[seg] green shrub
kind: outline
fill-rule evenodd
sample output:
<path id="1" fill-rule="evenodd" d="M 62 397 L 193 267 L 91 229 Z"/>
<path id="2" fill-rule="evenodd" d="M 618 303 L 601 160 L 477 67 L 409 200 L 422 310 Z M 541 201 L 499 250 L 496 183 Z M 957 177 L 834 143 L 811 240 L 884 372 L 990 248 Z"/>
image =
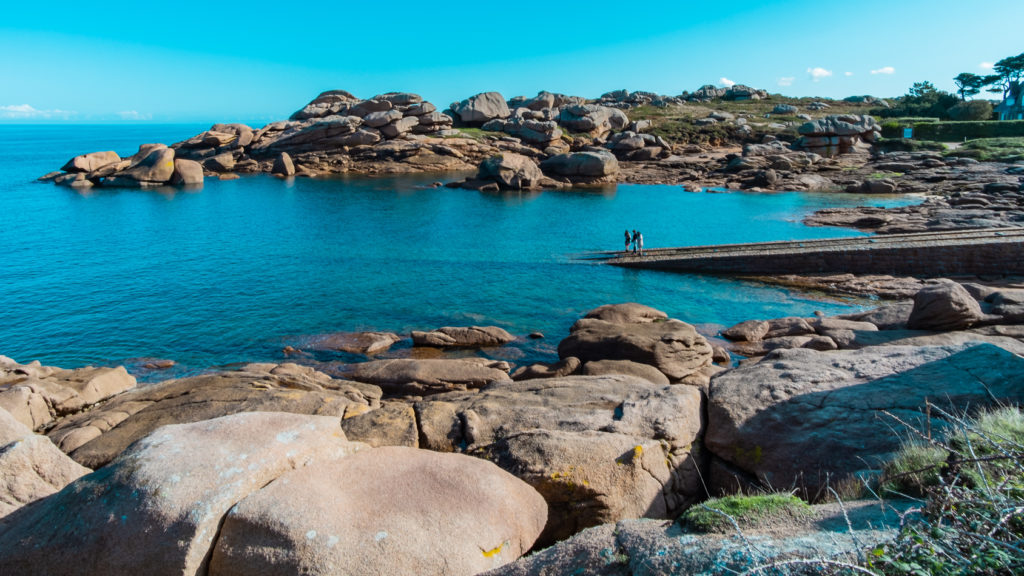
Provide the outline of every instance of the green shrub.
<path id="1" fill-rule="evenodd" d="M 882 128 L 881 132 L 883 137 L 890 138 L 902 138 L 904 128 L 912 127 L 916 124 L 921 123 L 931 123 L 941 121 L 937 118 L 925 117 L 902 117 L 889 119 L 881 124 Z"/>
<path id="2" fill-rule="evenodd" d="M 993 116 L 993 108 L 990 102 L 983 100 L 974 100 L 966 102 L 961 102 L 949 109 L 948 113 L 951 119 L 955 121 L 980 121 L 991 120 Z"/>
<path id="3" fill-rule="evenodd" d="M 759 526 L 778 520 L 789 521 L 805 521 L 811 512 L 810 506 L 802 500 L 790 494 L 766 494 L 749 496 L 730 496 L 708 500 L 702 504 L 694 506 L 687 510 L 680 519 L 691 529 L 698 532 L 730 533 L 735 529 L 734 520 L 741 529 Z"/>
<path id="4" fill-rule="evenodd" d="M 1024 121 L 986 121 L 914 123 L 914 138 L 946 142 L 959 142 L 967 139 L 1013 137 L 1024 137 Z"/>

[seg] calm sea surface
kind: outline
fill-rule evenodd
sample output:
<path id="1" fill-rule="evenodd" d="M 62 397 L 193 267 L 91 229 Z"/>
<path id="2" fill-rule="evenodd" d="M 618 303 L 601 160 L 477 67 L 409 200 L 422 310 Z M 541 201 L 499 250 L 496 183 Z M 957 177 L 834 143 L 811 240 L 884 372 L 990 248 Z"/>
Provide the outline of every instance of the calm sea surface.
<path id="1" fill-rule="evenodd" d="M 628 270 L 576 261 L 573 256 L 591 250 L 621 249 L 624 228 L 640 228 L 649 247 L 851 236 L 850 230 L 803 227 L 801 217 L 821 207 L 910 202 L 836 194 L 689 193 L 672 186 L 623 185 L 603 191 L 561 191 L 532 194 L 487 194 L 429 186 L 438 176 L 282 180 L 261 176 L 222 182 L 209 178 L 201 191 L 99 190 L 85 194 L 33 180 L 80 153 L 109 149 L 128 156 L 143 142 L 171 143 L 196 134 L 207 126 L 170 126 L 0 126 L 0 353 L 21 361 L 72 367 L 88 364 L 139 364 L 138 358 L 170 358 L 179 363 L 175 369 L 149 378 L 161 378 L 234 362 L 281 360 L 284 345 L 304 346 L 315 335 L 340 331 L 428 329 L 445 325 L 497 324 L 520 336 L 539 329 L 548 339 L 520 343 L 487 354 L 520 362 L 555 358 L 554 348 L 580 313 L 602 304 L 637 300 L 694 324 L 731 324 L 748 318 L 848 310 L 853 304 L 818 300 L 780 288 L 703 276 Z"/>

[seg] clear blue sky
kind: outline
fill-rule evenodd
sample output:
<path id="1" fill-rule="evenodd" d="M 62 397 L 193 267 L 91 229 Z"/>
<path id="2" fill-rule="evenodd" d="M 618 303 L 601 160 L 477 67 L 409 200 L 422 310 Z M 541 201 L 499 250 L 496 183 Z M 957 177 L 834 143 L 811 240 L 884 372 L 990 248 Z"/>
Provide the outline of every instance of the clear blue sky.
<path id="1" fill-rule="evenodd" d="M 441 107 L 481 91 L 498 90 L 506 96 L 531 95 L 542 89 L 592 97 L 617 88 L 675 94 L 707 84 L 742 83 L 793 96 L 901 95 L 914 81 L 929 80 L 942 89 L 953 90 L 952 77 L 961 72 L 986 73 L 981 64 L 1024 52 L 1024 0 L 957 2 L 942 0 L 864 0 L 846 3 L 802 0 L 709 2 L 536 2 L 355 2 L 310 0 L 303 2 L 196 2 L 158 3 L 112 0 L 101 2 L 9 2 L 0 21 L 0 121 L 105 122 L 189 122 L 242 121 L 257 125 L 286 117 L 324 90 L 342 88 L 364 98 L 386 91 L 416 91 Z"/>

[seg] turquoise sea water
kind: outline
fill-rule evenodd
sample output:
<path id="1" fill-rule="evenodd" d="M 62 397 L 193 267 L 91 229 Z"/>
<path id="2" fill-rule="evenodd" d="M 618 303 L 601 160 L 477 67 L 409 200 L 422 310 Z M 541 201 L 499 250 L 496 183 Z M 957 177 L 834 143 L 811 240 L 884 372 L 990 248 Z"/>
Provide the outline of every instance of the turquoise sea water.
<path id="1" fill-rule="evenodd" d="M 440 176 L 279 180 L 259 175 L 226 182 L 210 178 L 199 191 L 98 190 L 86 193 L 32 181 L 79 153 L 111 149 L 127 156 L 142 142 L 173 143 L 207 127 L 179 126 L 0 126 L 0 353 L 22 362 L 33 360 L 66 367 L 121 363 L 153 357 L 174 359 L 179 365 L 159 378 L 234 362 L 284 360 L 281 349 L 329 332 L 376 330 L 404 332 L 447 325 L 497 324 L 520 336 L 539 329 L 549 337 L 486 353 L 518 362 L 555 358 L 554 348 L 582 312 L 602 304 L 629 301 L 643 302 L 693 324 L 731 324 L 745 319 L 848 309 L 851 304 L 818 300 L 780 288 L 713 277 L 621 269 L 578 261 L 573 256 L 587 251 L 621 249 L 623 229 L 641 229 L 648 247 L 850 236 L 856 231 L 802 226 L 802 215 L 826 206 L 912 202 L 834 194 L 689 193 L 678 187 L 630 185 L 599 191 L 552 191 L 535 194 L 487 194 L 428 186 Z"/>

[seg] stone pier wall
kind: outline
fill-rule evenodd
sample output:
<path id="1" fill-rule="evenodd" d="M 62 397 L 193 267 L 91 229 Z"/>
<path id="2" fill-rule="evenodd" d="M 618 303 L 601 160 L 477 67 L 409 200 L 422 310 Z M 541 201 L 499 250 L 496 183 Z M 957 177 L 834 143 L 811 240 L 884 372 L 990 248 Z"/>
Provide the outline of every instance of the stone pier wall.
<path id="1" fill-rule="evenodd" d="M 943 242 L 930 245 L 883 245 L 875 247 L 861 245 L 846 247 L 839 245 L 773 250 L 769 248 L 757 250 L 755 245 L 748 245 L 745 250 L 717 253 L 712 247 L 705 251 L 689 251 L 684 255 L 661 254 L 647 258 L 620 258 L 609 261 L 616 266 L 695 272 L 735 274 L 769 274 L 838 273 L 909 275 L 928 276 L 995 274 L 1024 274 L 1024 241 L 1020 238 L 1008 238 L 1003 241 L 997 238 L 982 242 L 960 243 Z"/>

